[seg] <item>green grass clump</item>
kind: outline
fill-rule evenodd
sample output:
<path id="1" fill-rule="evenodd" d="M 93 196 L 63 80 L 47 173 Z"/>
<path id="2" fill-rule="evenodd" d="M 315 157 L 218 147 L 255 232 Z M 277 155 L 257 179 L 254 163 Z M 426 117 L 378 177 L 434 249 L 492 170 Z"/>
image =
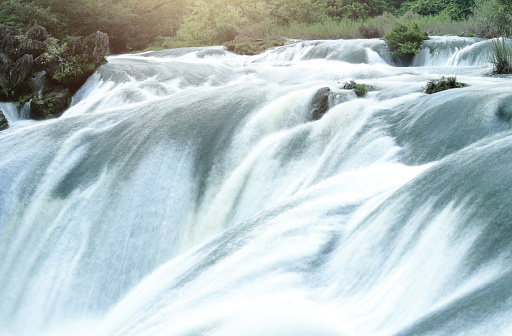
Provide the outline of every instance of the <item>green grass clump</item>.
<path id="1" fill-rule="evenodd" d="M 352 90 L 355 92 L 358 97 L 364 97 L 368 91 L 372 91 L 373 87 L 369 85 L 361 84 L 356 83 L 353 79 L 349 81 L 344 83 L 343 87 L 342 88 L 346 90 Z"/>
<path id="2" fill-rule="evenodd" d="M 456 77 L 449 77 L 445 78 L 443 75 L 440 79 L 434 79 L 429 81 L 424 89 L 424 93 L 431 94 L 454 88 L 461 88 L 466 86 L 466 84 L 464 83 L 458 82 L 456 81 Z"/>
<path id="3" fill-rule="evenodd" d="M 496 39 L 492 41 L 492 50 L 491 55 L 489 61 L 492 64 L 493 68 L 491 71 L 491 75 L 508 74 L 512 74 L 512 50 L 510 46 L 506 43 L 504 38 L 500 39 Z"/>

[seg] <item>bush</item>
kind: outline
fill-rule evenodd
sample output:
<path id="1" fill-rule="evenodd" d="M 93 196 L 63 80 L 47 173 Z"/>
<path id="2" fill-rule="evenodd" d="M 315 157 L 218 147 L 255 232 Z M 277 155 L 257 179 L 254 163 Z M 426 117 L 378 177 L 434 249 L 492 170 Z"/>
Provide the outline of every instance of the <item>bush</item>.
<path id="1" fill-rule="evenodd" d="M 428 35 L 420 29 L 417 23 L 406 24 L 401 22 L 396 22 L 390 32 L 385 35 L 384 39 L 391 53 L 391 58 L 398 59 L 404 57 L 411 57 L 420 52 L 421 45 L 423 41 L 429 39 Z"/>
<path id="2" fill-rule="evenodd" d="M 491 73 L 492 75 L 507 74 L 512 74 L 512 50 L 510 46 L 505 42 L 505 38 L 498 39 L 492 40 L 492 52 L 489 61 L 493 66 Z"/>
<path id="3" fill-rule="evenodd" d="M 431 94 L 454 88 L 461 88 L 466 86 L 466 84 L 459 82 L 456 81 L 456 77 L 449 77 L 445 78 L 443 75 L 440 79 L 434 79 L 429 81 L 424 89 L 424 93 Z"/>
<path id="4" fill-rule="evenodd" d="M 476 26 L 476 31 L 478 35 L 490 38 L 501 36 L 509 37 L 512 33 L 511 29 L 512 25 L 512 4 L 499 0 L 477 0 L 474 10 L 474 15 Z"/>
<path id="5" fill-rule="evenodd" d="M 352 80 L 345 83 L 342 88 L 346 90 L 353 90 L 359 98 L 360 97 L 364 97 L 368 91 L 372 91 L 373 87 L 369 85 L 361 84 L 356 83 L 354 80 Z"/>
<path id="6" fill-rule="evenodd" d="M 41 56 L 41 63 L 43 67 L 51 77 L 51 78 L 59 83 L 78 87 L 82 85 L 89 76 L 94 72 L 96 68 L 95 64 L 87 63 L 83 55 L 71 55 L 66 52 L 67 48 L 66 44 L 60 46 L 53 44 L 48 44 L 46 51 Z"/>
<path id="7" fill-rule="evenodd" d="M 382 32 L 378 27 L 370 25 L 371 24 L 361 24 L 358 28 L 358 32 L 361 37 L 367 39 L 375 38 L 379 38 L 383 37 L 383 33 Z"/>

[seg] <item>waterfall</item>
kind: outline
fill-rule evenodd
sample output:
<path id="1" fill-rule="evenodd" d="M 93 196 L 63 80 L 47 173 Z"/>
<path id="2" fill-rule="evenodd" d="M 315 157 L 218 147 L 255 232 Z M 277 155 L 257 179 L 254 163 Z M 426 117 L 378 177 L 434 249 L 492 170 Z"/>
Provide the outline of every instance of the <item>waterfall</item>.
<path id="1" fill-rule="evenodd" d="M 296 42 L 256 56 L 237 56 L 218 47 L 186 48 L 110 57 L 75 95 L 71 106 L 60 119 L 26 123 L 0 133 L 0 335 L 319 335 L 509 335 L 512 331 L 511 207 L 512 93 L 510 78 L 486 76 L 490 69 L 481 56 L 490 49 L 490 42 L 471 38 L 444 37 L 431 39 L 409 68 L 393 67 L 381 40 L 323 41 Z M 468 86 L 428 95 L 422 89 L 430 79 L 454 75 Z M 373 87 L 362 99 L 342 86 L 350 79 Z M 313 117 L 322 97 L 327 97 L 327 112 L 318 119 Z"/>

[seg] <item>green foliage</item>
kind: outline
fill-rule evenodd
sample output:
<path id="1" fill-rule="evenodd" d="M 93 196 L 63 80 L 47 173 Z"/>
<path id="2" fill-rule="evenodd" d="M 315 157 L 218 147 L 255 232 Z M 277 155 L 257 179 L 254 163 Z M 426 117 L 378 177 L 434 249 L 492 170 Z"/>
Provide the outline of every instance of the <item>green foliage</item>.
<path id="1" fill-rule="evenodd" d="M 384 39 L 387 44 L 393 58 L 398 58 L 415 54 L 418 54 L 423 40 L 429 39 L 427 34 L 421 30 L 417 23 L 411 23 L 407 24 L 402 22 L 396 22 L 392 30 L 385 35 Z"/>
<path id="2" fill-rule="evenodd" d="M 50 34 L 60 39 L 70 36 L 86 36 L 98 31 L 106 32 L 110 38 L 112 52 L 117 53 L 144 49 L 149 46 L 163 48 L 186 46 L 217 45 L 232 40 L 239 35 L 263 39 L 275 34 L 292 38 L 379 38 L 391 30 L 390 11 L 394 16 L 413 12 L 420 29 L 431 34 L 456 34 L 471 35 L 475 32 L 485 36 L 509 36 L 512 25 L 511 0 L 254 0 L 75 0 L 2 0 L 0 4 L 0 22 L 6 25 L 21 28 L 24 32 L 35 18 Z M 397 49 L 407 53 L 416 50 L 412 43 L 406 42 Z M 476 1 L 475 20 L 467 17 Z M 470 27 L 478 21 L 479 29 Z"/>
<path id="3" fill-rule="evenodd" d="M 500 36 L 508 37 L 512 36 L 512 4 L 510 1 L 502 0 L 477 0 L 474 12 L 476 23 L 476 30 L 478 35 L 490 38 Z"/>
<path id="4" fill-rule="evenodd" d="M 491 75 L 512 74 L 512 49 L 509 43 L 506 43 L 505 38 L 497 39 L 492 41 L 492 52 L 489 61 L 493 67 L 491 71 Z"/>
<path id="5" fill-rule="evenodd" d="M 185 1 L 147 0 L 143 1 L 123 0 L 32 0 L 37 4 L 50 10 L 58 19 L 61 25 L 57 26 L 46 27 L 50 33 L 58 38 L 63 38 L 67 35 L 82 36 L 89 35 L 99 30 L 109 35 L 114 52 L 123 52 L 133 49 L 143 49 L 158 36 L 169 36 L 174 34 L 181 23 L 186 6 Z"/>
<path id="6" fill-rule="evenodd" d="M 359 35 L 363 38 L 371 39 L 372 38 L 379 38 L 383 37 L 383 33 L 381 29 L 375 25 L 367 24 L 362 23 L 364 24 L 359 25 L 358 30 Z"/>
<path id="7" fill-rule="evenodd" d="M 245 55 L 254 55 L 259 54 L 270 48 L 284 45 L 286 40 L 283 38 L 272 37 L 272 38 L 261 39 L 253 38 L 245 36 L 237 36 L 234 40 L 223 44 L 226 48 L 226 49 L 235 53 Z"/>
<path id="8" fill-rule="evenodd" d="M 240 32 L 242 27 L 250 23 L 251 19 L 245 12 L 251 12 L 251 6 L 259 5 L 258 3 L 246 4 L 240 2 L 241 7 L 227 0 L 212 0 L 207 2 L 202 0 L 198 0 L 195 4 L 191 15 L 185 18 L 183 23 L 176 34 L 175 41 L 191 46 L 216 45 L 233 40 Z"/>
<path id="9" fill-rule="evenodd" d="M 459 82 L 456 81 L 456 77 L 449 77 L 445 78 L 443 75 L 440 79 L 434 79 L 429 81 L 424 89 L 424 93 L 431 94 L 454 88 L 461 88 L 466 86 L 466 84 Z"/>
<path id="10" fill-rule="evenodd" d="M 346 90 L 352 90 L 356 93 L 357 97 L 364 97 L 368 91 L 372 91 L 373 87 L 369 85 L 361 84 L 356 83 L 354 80 L 350 80 L 344 84 L 342 88 Z"/>
<path id="11" fill-rule="evenodd" d="M 85 62 L 82 55 L 69 55 L 66 51 L 66 43 L 61 46 L 53 44 L 49 44 L 45 52 L 41 56 L 41 64 L 50 68 L 51 69 L 50 74 L 53 80 L 63 84 L 79 86 L 79 85 L 83 84 L 84 78 L 86 78 L 92 74 L 96 68 L 96 65 Z"/>
<path id="12" fill-rule="evenodd" d="M 329 17 L 338 18 L 348 18 L 353 20 L 362 19 L 375 16 L 380 15 L 390 7 L 384 0 L 327 0 L 327 9 Z"/>
<path id="13" fill-rule="evenodd" d="M 327 8 L 324 1 L 320 0 L 269 0 L 268 5 L 270 10 L 270 14 L 279 25 L 286 25 L 295 22 L 310 24 L 323 21 L 327 19 Z"/>
<path id="14" fill-rule="evenodd" d="M 0 3 L 0 22 L 2 25 L 19 28 L 25 30 L 29 27 L 31 22 L 35 20 L 40 24 L 44 26 L 59 26 L 60 24 L 56 15 L 47 7 L 41 6 L 34 1 L 12 0 L 2 0 Z"/>
<path id="15" fill-rule="evenodd" d="M 413 0 L 415 1 L 410 0 L 402 4 L 399 10 L 403 13 L 410 11 L 424 16 L 431 15 L 444 15 L 453 20 L 462 20 L 467 18 L 471 14 L 474 3 L 474 0 Z"/>

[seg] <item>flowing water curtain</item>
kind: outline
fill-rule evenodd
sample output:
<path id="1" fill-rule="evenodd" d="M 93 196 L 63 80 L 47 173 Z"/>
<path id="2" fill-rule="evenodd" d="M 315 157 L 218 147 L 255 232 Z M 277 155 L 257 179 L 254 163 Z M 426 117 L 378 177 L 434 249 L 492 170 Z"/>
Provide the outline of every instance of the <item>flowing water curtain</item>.
<path id="1" fill-rule="evenodd" d="M 216 47 L 183 49 L 112 57 L 79 92 L 72 107 L 60 119 L 15 126 L 0 133 L 0 287 L 0 335 L 64 334 L 131 335 L 169 334 L 242 335 L 295 335 L 303 331 L 325 335 L 425 335 L 507 334 L 511 329 L 510 215 L 510 165 L 507 155 L 511 148 L 510 119 L 511 85 L 509 79 L 488 77 L 477 55 L 492 47 L 489 41 L 445 36 L 428 41 L 429 57 L 419 55 L 414 67 L 399 68 L 388 65 L 379 41 L 338 41 L 301 43 L 269 52 L 266 57 L 234 56 Z M 422 88 L 442 71 L 469 85 L 426 96 Z M 360 98 L 344 82 L 368 84 L 373 89 Z M 319 57 L 330 50 L 345 50 L 326 59 Z M 326 113 L 313 117 L 320 104 Z M 460 68 L 453 59 L 466 60 Z"/>

